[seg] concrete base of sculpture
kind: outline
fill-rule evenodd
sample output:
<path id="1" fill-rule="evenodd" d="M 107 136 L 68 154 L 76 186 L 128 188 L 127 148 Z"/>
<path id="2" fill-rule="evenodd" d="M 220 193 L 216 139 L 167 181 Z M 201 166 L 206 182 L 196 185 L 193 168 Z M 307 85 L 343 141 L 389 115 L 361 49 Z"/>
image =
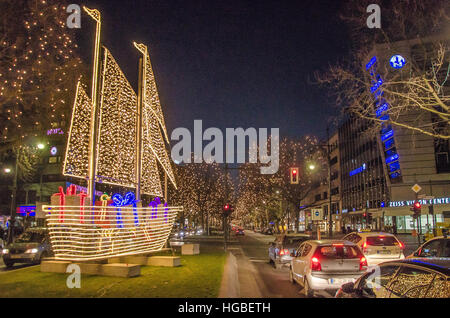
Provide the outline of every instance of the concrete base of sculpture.
<path id="1" fill-rule="evenodd" d="M 143 265 L 170 267 L 174 267 L 181 266 L 181 261 L 180 257 L 174 256 L 149 256 L 151 257 L 145 256 L 125 256 L 123 257 L 112 258 L 107 261 L 110 263 L 129 263 Z"/>
<path id="2" fill-rule="evenodd" d="M 183 244 L 181 248 L 181 254 L 184 255 L 196 255 L 200 254 L 200 245 L 198 244 Z"/>
<path id="3" fill-rule="evenodd" d="M 148 258 L 148 260 L 147 265 L 156 266 L 172 267 L 176 267 L 181 266 L 181 261 L 180 257 L 174 256 L 153 256 Z"/>
<path id="4" fill-rule="evenodd" d="M 140 276 L 140 264 L 120 263 L 112 263 L 108 264 L 94 263 L 74 263 L 67 261 L 55 261 L 47 260 L 41 262 L 41 272 L 66 273 L 67 267 L 71 264 L 75 264 L 79 266 L 82 274 L 93 275 L 105 276 L 122 277 L 133 277 Z"/>

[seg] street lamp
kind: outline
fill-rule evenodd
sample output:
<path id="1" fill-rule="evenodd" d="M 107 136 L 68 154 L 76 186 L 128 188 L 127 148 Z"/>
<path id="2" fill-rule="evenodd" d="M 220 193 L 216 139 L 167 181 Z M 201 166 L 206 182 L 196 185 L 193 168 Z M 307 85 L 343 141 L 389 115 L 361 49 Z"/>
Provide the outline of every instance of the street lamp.
<path id="1" fill-rule="evenodd" d="M 41 143 L 39 143 L 38 145 L 37 143 L 37 148 L 41 150 L 45 148 L 45 145 Z"/>
<path id="2" fill-rule="evenodd" d="M 308 169 L 312 171 L 316 169 L 316 166 L 315 165 L 311 163 L 311 164 L 308 165 Z"/>
<path id="3" fill-rule="evenodd" d="M 10 168 L 4 168 L 4 172 L 8 174 L 12 171 L 11 170 Z"/>

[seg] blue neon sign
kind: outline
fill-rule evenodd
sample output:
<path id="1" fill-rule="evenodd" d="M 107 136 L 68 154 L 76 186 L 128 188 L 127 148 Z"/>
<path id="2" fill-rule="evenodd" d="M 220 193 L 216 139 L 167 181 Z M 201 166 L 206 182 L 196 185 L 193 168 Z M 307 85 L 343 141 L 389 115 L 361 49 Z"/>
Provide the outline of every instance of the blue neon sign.
<path id="1" fill-rule="evenodd" d="M 386 164 L 388 164 L 392 162 L 397 161 L 399 158 L 398 154 L 395 154 L 387 158 L 386 159 Z"/>
<path id="2" fill-rule="evenodd" d="M 400 69 L 404 67 L 406 63 L 406 60 L 400 55 L 395 55 L 391 57 L 390 62 L 391 67 L 392 67 L 395 69 Z"/>
<path id="3" fill-rule="evenodd" d="M 384 144 L 385 150 L 387 150 L 385 162 L 388 168 L 391 173 L 390 176 L 392 179 L 401 176 L 400 168 L 399 157 L 395 150 L 394 132 L 391 125 L 388 122 L 390 118 L 386 112 L 389 110 L 390 106 L 388 102 L 383 98 L 384 92 L 382 86 L 384 82 L 381 76 L 377 71 L 377 59 L 375 55 L 371 59 L 367 65 L 366 63 L 366 68 L 369 72 L 371 79 L 371 84 L 370 91 L 373 95 L 375 108 L 375 116 L 382 122 L 381 127 L 381 140 Z M 395 55 L 390 58 L 390 63 L 393 68 L 402 68 L 406 63 L 405 59 L 399 55 Z M 353 175 L 361 172 L 362 170 L 358 168 L 349 173 Z"/>
<path id="4" fill-rule="evenodd" d="M 366 165 L 365 162 L 362 166 L 350 172 L 349 175 L 352 176 L 360 173 L 365 170 L 366 170 Z"/>

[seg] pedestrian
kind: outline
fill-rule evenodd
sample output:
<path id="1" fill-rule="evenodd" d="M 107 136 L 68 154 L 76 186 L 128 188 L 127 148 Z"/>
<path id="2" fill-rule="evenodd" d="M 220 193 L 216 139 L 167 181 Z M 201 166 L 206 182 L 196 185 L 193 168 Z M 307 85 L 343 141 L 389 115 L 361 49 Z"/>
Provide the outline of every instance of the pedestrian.
<path id="1" fill-rule="evenodd" d="M 342 224 L 341 229 L 342 234 L 346 234 L 346 230 L 344 224 L 343 226 Z"/>

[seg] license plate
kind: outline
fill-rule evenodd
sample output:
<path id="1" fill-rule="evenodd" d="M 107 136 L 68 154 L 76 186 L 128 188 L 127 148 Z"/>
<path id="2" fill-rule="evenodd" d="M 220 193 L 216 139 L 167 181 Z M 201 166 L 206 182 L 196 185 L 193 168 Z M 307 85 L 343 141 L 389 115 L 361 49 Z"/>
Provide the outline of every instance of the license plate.
<path id="1" fill-rule="evenodd" d="M 332 278 L 328 280 L 329 284 L 343 284 L 355 281 L 352 279 L 336 279 Z"/>
<path id="2" fill-rule="evenodd" d="M 380 250 L 376 252 L 379 254 L 391 254 L 391 251 L 387 250 Z"/>
<path id="3" fill-rule="evenodd" d="M 24 255 L 22 254 L 14 254 L 9 257 L 12 259 L 19 259 L 24 258 Z"/>

